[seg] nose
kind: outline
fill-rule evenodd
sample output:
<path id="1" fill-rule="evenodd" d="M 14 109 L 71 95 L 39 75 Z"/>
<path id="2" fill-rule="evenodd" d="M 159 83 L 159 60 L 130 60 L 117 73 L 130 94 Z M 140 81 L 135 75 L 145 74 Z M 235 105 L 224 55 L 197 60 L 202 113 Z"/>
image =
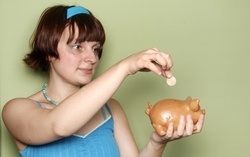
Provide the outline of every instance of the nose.
<path id="1" fill-rule="evenodd" d="M 96 63 L 98 59 L 98 55 L 90 48 L 87 49 L 86 48 L 84 54 L 83 52 L 84 57 L 84 61 L 92 64 Z"/>

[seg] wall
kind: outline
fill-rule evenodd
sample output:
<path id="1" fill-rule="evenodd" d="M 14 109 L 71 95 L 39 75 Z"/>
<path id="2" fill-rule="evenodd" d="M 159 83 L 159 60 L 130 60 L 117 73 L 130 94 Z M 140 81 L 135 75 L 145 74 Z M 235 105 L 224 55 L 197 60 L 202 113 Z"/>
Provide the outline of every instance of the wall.
<path id="1" fill-rule="evenodd" d="M 172 70 L 178 81 L 175 87 L 170 87 L 165 84 L 165 79 L 150 73 L 138 73 L 127 78 L 114 96 L 123 106 L 127 114 L 133 132 L 140 149 L 144 146 L 153 130 L 148 118 L 144 112 L 147 106 L 147 102 L 155 103 L 159 100 L 167 98 L 185 99 L 188 95 L 201 100 L 200 104 L 207 112 L 205 124 L 202 133 L 185 139 L 175 141 L 169 144 L 163 156 L 208 157 L 249 157 L 250 136 L 249 113 L 250 107 L 249 103 L 250 75 L 249 71 L 250 63 L 250 49 L 249 45 L 250 39 L 250 0 L 212 0 L 208 1 L 192 0 L 154 0 L 129 0 L 125 1 L 109 0 L 82 1 L 56 0 L 33 1 L 29 0 L 0 0 L 0 61 L 1 69 L 0 100 L 1 108 L 9 100 L 15 97 L 25 97 L 39 90 L 46 79 L 42 74 L 36 73 L 25 67 L 21 60 L 24 55 L 29 49 L 28 40 L 34 29 L 40 13 L 47 7 L 58 3 L 83 5 L 89 9 L 102 21 L 107 33 L 107 40 L 101 64 L 96 76 L 121 59 L 133 53 L 152 47 L 156 47 L 171 54 L 174 60 L 174 66 Z M 19 156 L 9 134 L 1 121 L 1 157 L 15 157 Z"/>

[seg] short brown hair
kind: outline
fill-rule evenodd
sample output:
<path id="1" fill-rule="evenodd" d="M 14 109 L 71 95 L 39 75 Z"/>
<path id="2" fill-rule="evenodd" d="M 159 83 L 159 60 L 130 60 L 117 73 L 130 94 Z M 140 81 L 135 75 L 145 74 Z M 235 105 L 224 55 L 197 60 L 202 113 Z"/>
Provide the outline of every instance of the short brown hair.
<path id="1" fill-rule="evenodd" d="M 75 24 L 79 30 L 79 34 L 76 42 L 92 41 L 96 41 L 100 43 L 101 47 L 98 54 L 98 57 L 101 58 L 102 52 L 102 48 L 104 44 L 105 40 L 105 32 L 103 27 L 99 20 L 89 11 L 90 14 L 78 14 L 67 19 L 67 9 L 74 6 L 68 6 L 58 5 L 56 6 L 50 7 L 45 10 L 40 17 L 38 25 L 31 38 L 30 41 L 31 52 L 26 55 L 23 60 L 29 67 L 35 70 L 40 70 L 44 72 L 48 72 L 50 68 L 48 57 L 50 56 L 52 57 L 59 58 L 59 55 L 57 51 L 57 46 L 62 34 L 66 27 L 69 27 L 70 31 L 70 35 L 67 43 L 72 42 L 75 36 Z"/>

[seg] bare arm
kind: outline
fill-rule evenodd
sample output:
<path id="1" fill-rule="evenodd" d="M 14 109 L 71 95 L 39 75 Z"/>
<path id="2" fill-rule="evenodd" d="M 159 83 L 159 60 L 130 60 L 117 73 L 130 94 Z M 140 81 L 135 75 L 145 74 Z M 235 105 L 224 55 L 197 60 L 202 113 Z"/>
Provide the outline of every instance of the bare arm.
<path id="1" fill-rule="evenodd" d="M 163 71 L 163 67 L 167 69 L 169 66 L 172 67 L 172 63 L 170 58 L 168 58 L 169 56 L 164 53 L 160 53 L 154 50 L 149 50 L 142 53 L 138 53 L 131 56 L 119 62 L 113 66 L 100 76 L 74 94 L 69 97 L 62 102 L 56 109 L 51 112 L 61 118 L 53 124 L 57 133 L 62 136 L 66 136 L 70 135 L 85 124 L 101 107 L 103 104 L 109 100 L 119 87 L 125 78 L 129 75 L 134 74 L 140 70 L 146 68 L 153 71 L 159 75 L 166 75 L 171 72 L 169 70 Z M 160 60 L 159 62 L 164 66 L 162 67 L 153 63 L 152 64 L 152 60 Z M 85 119 L 82 121 L 74 121 L 77 119 Z M 74 104 L 74 107 L 72 107 L 68 104 Z M 76 111 L 80 113 L 82 114 L 76 114 Z M 67 129 L 65 132 L 65 127 Z"/>
<path id="2" fill-rule="evenodd" d="M 34 101 L 27 99 L 14 99 L 6 104 L 3 110 L 3 119 L 8 129 L 15 138 L 27 144 L 41 144 L 56 140 L 62 137 L 69 136 L 73 134 L 88 122 L 93 116 L 112 96 L 127 76 L 135 73 L 145 68 L 159 75 L 167 76 L 171 75 L 170 69 L 172 66 L 172 59 L 167 53 L 160 52 L 156 49 L 151 49 L 135 54 L 119 62 L 110 68 L 100 76 L 67 98 L 52 110 L 42 109 L 34 105 Z M 152 63 L 156 60 L 160 65 Z"/>
<path id="3" fill-rule="evenodd" d="M 124 112 L 120 104 L 116 100 L 112 99 L 108 102 L 108 103 L 111 109 L 114 119 L 114 135 L 120 152 L 120 156 L 123 157 L 134 157 L 138 156 L 139 152 L 135 141 L 130 129 L 130 127 L 128 123 L 128 121 Z"/>

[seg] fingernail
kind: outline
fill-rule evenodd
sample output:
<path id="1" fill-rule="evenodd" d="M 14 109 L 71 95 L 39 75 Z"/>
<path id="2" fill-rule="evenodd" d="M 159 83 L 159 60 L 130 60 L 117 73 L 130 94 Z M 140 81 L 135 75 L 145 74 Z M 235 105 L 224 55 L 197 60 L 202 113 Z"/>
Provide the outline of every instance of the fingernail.
<path id="1" fill-rule="evenodd" d="M 183 120 L 184 119 L 184 115 L 181 115 L 180 118 L 181 119 Z"/>
<path id="2" fill-rule="evenodd" d="M 173 77 L 172 76 L 172 73 L 168 73 L 167 76 L 169 78 Z"/>

